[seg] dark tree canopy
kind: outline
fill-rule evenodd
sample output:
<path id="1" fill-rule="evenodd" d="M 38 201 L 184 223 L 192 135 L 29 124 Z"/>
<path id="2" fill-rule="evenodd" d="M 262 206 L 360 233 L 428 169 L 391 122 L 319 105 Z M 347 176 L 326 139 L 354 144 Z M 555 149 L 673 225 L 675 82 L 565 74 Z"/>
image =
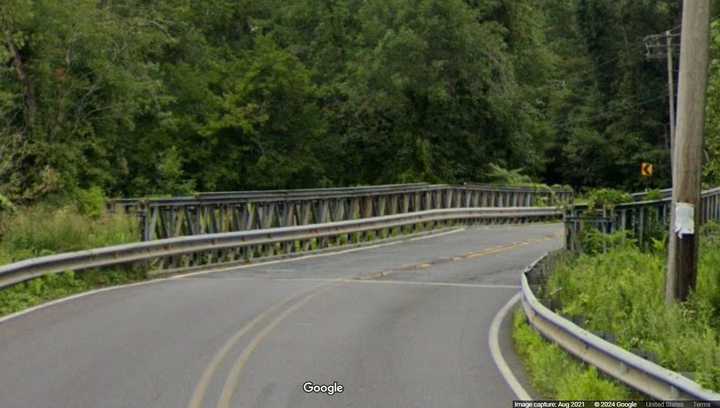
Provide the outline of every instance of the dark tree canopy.
<path id="1" fill-rule="evenodd" d="M 646 59 L 642 38 L 678 26 L 681 2 L 674 0 L 159 0 L 3 0 L 0 13 L 0 192 L 20 201 L 33 201 L 51 193 L 98 186 L 111 195 L 181 194 L 195 191 L 326 186 L 419 181 L 442 182 L 489 181 L 495 169 L 516 169 L 538 181 L 585 186 L 610 186 L 630 189 L 669 185 L 667 84 L 665 63 Z M 639 164 L 645 160 L 656 164 L 658 175 L 649 182 L 639 178 Z M 719 178 L 713 166 L 718 144 L 709 143 L 709 177 Z M 717 131 L 717 119 L 710 107 L 709 131 Z"/>

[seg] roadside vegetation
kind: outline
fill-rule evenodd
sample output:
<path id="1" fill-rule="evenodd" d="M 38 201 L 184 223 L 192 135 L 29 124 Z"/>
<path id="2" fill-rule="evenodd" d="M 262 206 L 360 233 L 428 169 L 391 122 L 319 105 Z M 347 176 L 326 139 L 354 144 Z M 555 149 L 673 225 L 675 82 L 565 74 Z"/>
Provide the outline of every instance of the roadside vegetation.
<path id="1" fill-rule="evenodd" d="M 136 219 L 125 215 L 108 213 L 105 208 L 105 198 L 98 188 L 86 191 L 81 190 L 69 197 L 57 198 L 51 201 L 26 207 L 17 207 L 0 212 L 0 265 L 34 257 L 137 241 L 139 233 Z"/>
<path id="2" fill-rule="evenodd" d="M 585 328 L 664 367 L 684 374 L 707 388 L 720 390 L 720 268 L 720 225 L 711 223 L 703 229 L 697 289 L 685 304 L 666 305 L 664 299 L 664 284 L 666 267 L 665 242 L 658 240 L 650 251 L 640 251 L 633 240 L 619 234 L 613 234 L 607 238 L 610 248 L 606 253 L 585 254 L 561 264 L 549 279 L 545 292 L 549 294 L 544 300 L 564 316 L 578 322 Z"/>
<path id="3" fill-rule="evenodd" d="M 105 211 L 105 199 L 99 189 L 81 190 L 67 197 L 57 198 L 48 202 L 27 207 L 16 207 L 5 199 L 0 217 L 0 266 L 30 258 L 137 241 L 139 233 L 136 219 L 120 214 L 111 214 Z M 122 284 L 140 280 L 146 277 L 144 272 L 131 269 L 119 269 L 112 271 L 101 271 L 65 272 L 31 280 L 0 291 L 0 316 L 10 314 L 52 300 L 101 287 Z"/>
<path id="4" fill-rule="evenodd" d="M 198 191 L 337 186 L 417 181 L 460 183 L 468 181 L 491 182 L 493 166 L 522 170 L 534 180 L 583 187 L 615 186 L 633 190 L 670 185 L 667 120 L 665 65 L 645 59 L 643 38 L 679 25 L 681 3 L 675 0 L 638 1 L 628 0 L 336 0 L 194 1 L 4 0 L 0 9 L 0 62 L 0 192 L 14 201 L 43 199 L 47 194 L 95 186 L 114 196 L 175 195 Z M 720 84 L 719 64 L 712 64 L 707 128 L 718 129 Z M 707 181 L 719 180 L 720 132 L 708 137 Z M 642 160 L 656 164 L 657 172 L 650 182 L 641 179 L 637 169 Z M 720 42 L 716 26 L 712 49 L 715 56 Z"/>
<path id="5" fill-rule="evenodd" d="M 528 323 L 524 314 L 520 309 L 514 314 L 513 327 L 513 336 L 516 350 L 524 363 L 534 389 L 545 398 L 564 400 L 592 400 L 629 399 L 632 393 L 625 387 L 601 375 L 594 367 L 590 367 L 580 362 L 564 351 L 557 345 L 544 340 Z"/>
<path id="6" fill-rule="evenodd" d="M 720 267 L 720 223 L 710 223 L 701 228 L 701 245 L 697 287 L 687 303 L 666 305 L 664 291 L 667 257 L 667 228 L 652 217 L 646 228 L 646 240 L 641 246 L 628 230 L 605 234 L 594 228 L 585 228 L 581 237 L 583 252 L 577 256 L 563 258 L 538 295 L 547 306 L 586 329 L 642 357 L 682 374 L 709 389 L 720 390 Z M 519 312 L 515 319 L 514 337 L 518 351 L 525 363 L 533 383 L 544 396 L 551 398 L 567 398 L 567 383 L 579 382 L 572 387 L 591 387 L 619 399 L 628 392 L 625 388 L 610 388 L 606 380 L 554 345 L 543 340 L 525 321 L 524 315 Z M 590 211 L 600 214 L 620 203 L 632 201 L 626 193 L 609 189 L 588 192 L 583 198 Z M 650 191 L 644 199 L 650 200 L 660 198 L 659 191 Z M 596 395 L 589 390 L 580 395 Z"/>
<path id="7" fill-rule="evenodd" d="M 111 271 L 106 270 L 100 271 L 93 270 L 80 272 L 74 272 L 70 271 L 61 273 L 48 275 L 15 285 L 9 288 L 0 291 L 0 317 L 17 312 L 51 301 L 95 289 L 131 283 L 146 279 L 147 275 L 144 271 L 132 269 L 119 269 Z"/>

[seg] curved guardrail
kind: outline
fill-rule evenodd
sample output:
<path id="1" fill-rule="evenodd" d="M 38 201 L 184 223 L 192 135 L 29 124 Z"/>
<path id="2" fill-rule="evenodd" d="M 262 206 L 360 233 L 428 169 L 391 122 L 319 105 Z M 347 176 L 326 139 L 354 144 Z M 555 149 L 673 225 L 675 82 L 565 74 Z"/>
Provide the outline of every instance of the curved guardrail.
<path id="1" fill-rule="evenodd" d="M 459 223 L 516 223 L 561 218 L 562 212 L 555 208 L 468 208 L 427 211 L 330 223 L 237 232 L 189 236 L 122 245 L 35 258 L 0 267 L 0 288 L 52 273 L 142 262 L 155 264 L 145 266 L 151 269 L 158 269 L 166 273 L 200 267 L 214 267 L 245 263 L 257 257 L 287 256 L 349 245 L 358 245 L 378 238 L 387 239 L 393 235 L 413 234 L 436 228 L 450 227 Z"/>
<path id="2" fill-rule="evenodd" d="M 531 325 L 547 338 L 585 362 L 596 367 L 608 375 L 649 396 L 661 400 L 699 400 L 711 402 L 712 406 L 720 406 L 720 394 L 703 388 L 698 384 L 679 374 L 640 357 L 585 330 L 547 308 L 537 299 L 532 289 L 532 283 L 544 279 L 552 268 L 554 254 L 548 254 L 532 264 L 522 275 L 522 302 L 525 313 Z"/>

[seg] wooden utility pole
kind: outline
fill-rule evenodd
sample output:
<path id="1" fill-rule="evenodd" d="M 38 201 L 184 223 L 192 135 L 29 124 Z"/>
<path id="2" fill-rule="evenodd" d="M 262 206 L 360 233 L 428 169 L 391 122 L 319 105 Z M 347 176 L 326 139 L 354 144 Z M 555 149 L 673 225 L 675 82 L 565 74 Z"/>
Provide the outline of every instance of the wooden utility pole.
<path id="1" fill-rule="evenodd" d="M 672 179 L 673 175 L 672 167 L 674 161 L 672 156 L 673 156 L 675 141 L 676 130 L 675 113 L 675 101 L 674 78 L 673 49 L 673 37 L 671 31 L 667 31 L 665 34 L 666 38 L 668 73 L 669 99 L 670 136 L 670 151 L 671 181 L 675 181 Z"/>
<path id="2" fill-rule="evenodd" d="M 709 57 L 710 0 L 685 0 L 683 7 L 677 124 L 673 155 L 673 172 L 672 219 L 670 230 L 668 269 L 666 280 L 666 299 L 668 303 L 686 300 L 696 283 L 698 252 L 698 228 L 701 214 L 700 201 L 705 105 Z"/>

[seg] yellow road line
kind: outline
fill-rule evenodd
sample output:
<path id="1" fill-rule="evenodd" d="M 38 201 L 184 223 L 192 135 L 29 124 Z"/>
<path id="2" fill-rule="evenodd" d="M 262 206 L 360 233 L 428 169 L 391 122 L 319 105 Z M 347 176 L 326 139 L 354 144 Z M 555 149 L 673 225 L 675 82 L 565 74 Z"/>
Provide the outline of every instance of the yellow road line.
<path id="1" fill-rule="evenodd" d="M 311 290 L 310 293 L 304 292 L 298 295 L 292 296 L 284 301 L 277 303 L 265 310 L 245 325 L 232 336 L 218 351 L 205 369 L 198 383 L 195 388 L 190 401 L 187 408 L 202 408 L 206 392 L 214 374 L 223 361 L 226 356 L 239 340 L 259 323 L 271 314 L 284 307 L 296 300 L 306 296 L 311 295 L 332 284 L 333 283 L 327 283 Z"/>
<path id="2" fill-rule="evenodd" d="M 230 408 L 232 399 L 238 384 L 242 372 L 248 361 L 258 346 L 269 334 L 276 326 L 316 296 L 321 293 L 331 288 L 327 286 L 309 294 L 279 315 L 256 335 L 244 350 L 231 369 L 222 390 L 220 398 L 217 407 L 220 408 Z"/>
<path id="3" fill-rule="evenodd" d="M 277 317 L 260 331 L 245 348 L 231 369 L 224 385 L 217 408 L 229 408 L 243 370 L 249 359 L 262 341 L 266 338 L 273 329 L 290 315 L 319 294 L 329 289 L 331 285 L 338 284 L 342 280 L 331 280 L 330 282 L 314 289 L 307 293 L 295 296 L 287 300 L 272 306 L 263 312 L 243 327 L 225 343 L 223 347 L 219 350 L 208 365 L 195 389 L 188 408 L 201 408 L 208 386 L 215 372 L 235 344 L 259 323 L 268 316 L 297 300 L 295 304 L 281 312 Z M 530 244 L 549 240 L 554 238 L 547 238 L 519 242 L 509 245 L 492 247 L 482 251 L 464 255 L 457 259 L 471 259 L 499 253 Z M 379 277 L 393 273 L 393 271 L 374 273 L 373 277 Z M 429 268 L 432 264 L 425 263 L 416 265 L 421 269 Z"/>

